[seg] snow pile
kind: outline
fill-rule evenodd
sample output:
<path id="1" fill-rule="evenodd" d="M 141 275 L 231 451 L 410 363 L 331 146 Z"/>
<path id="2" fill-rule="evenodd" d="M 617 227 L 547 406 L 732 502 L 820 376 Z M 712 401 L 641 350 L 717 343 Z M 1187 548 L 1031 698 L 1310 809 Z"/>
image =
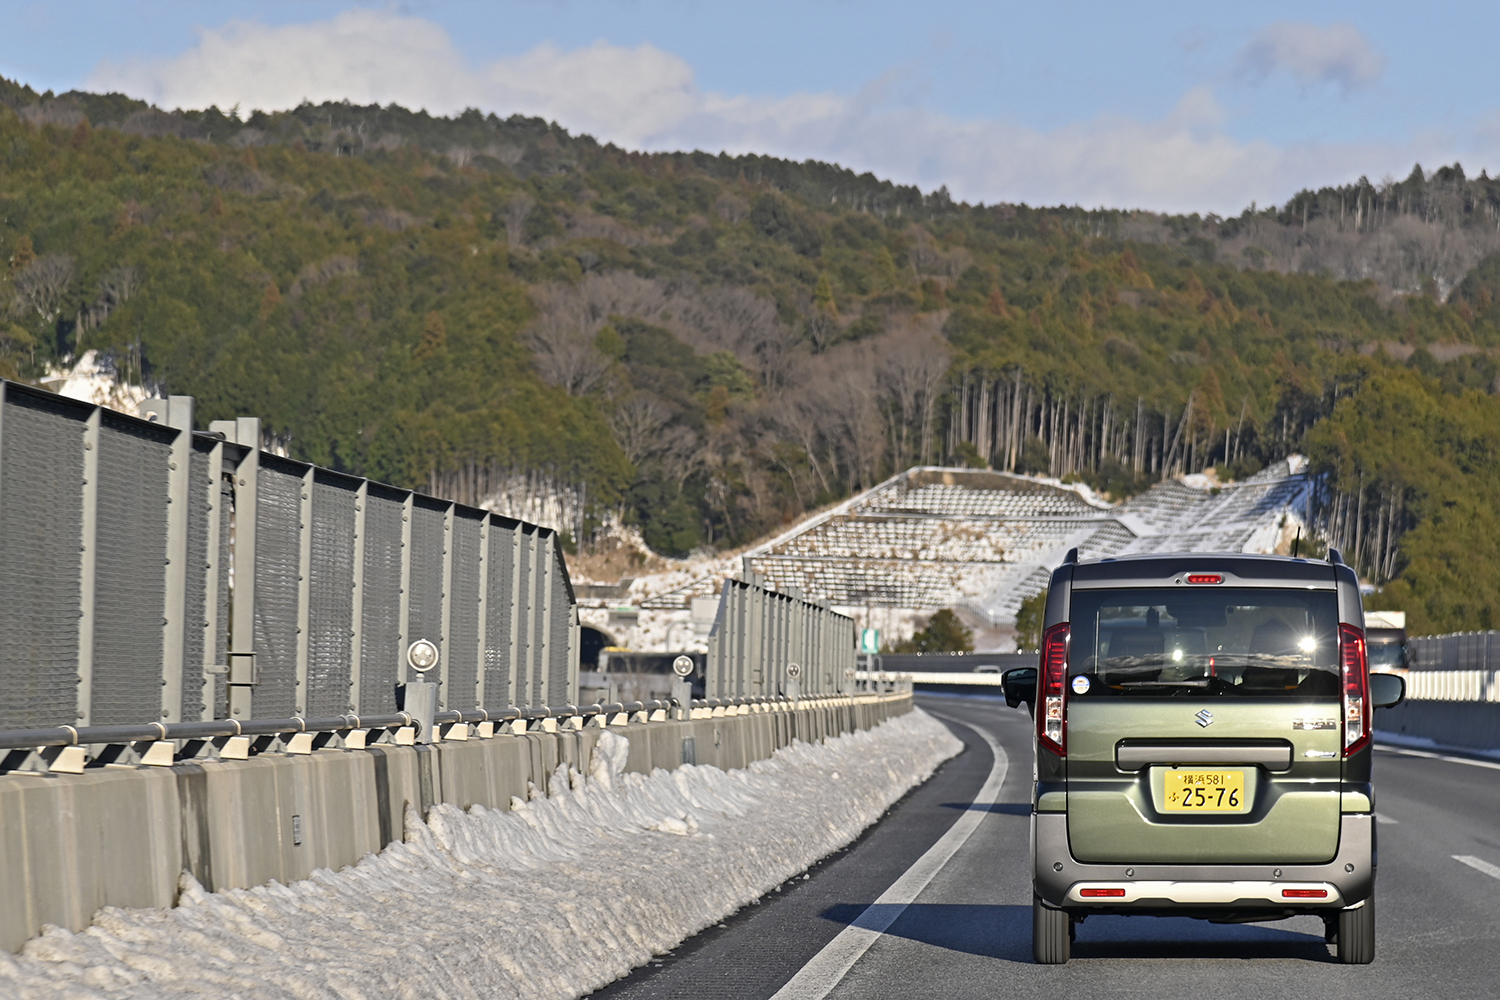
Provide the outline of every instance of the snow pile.
<path id="1" fill-rule="evenodd" d="M 10 1000 L 215 998 L 376 1000 L 383 998 L 574 997 L 598 988 L 750 902 L 854 838 L 962 746 L 940 723 L 918 710 L 869 731 L 834 738 L 821 745 L 796 744 L 744 770 L 690 766 L 644 775 L 622 773 L 629 744 L 615 733 L 602 734 L 589 774 L 559 774 L 552 798 L 513 802 L 511 811 L 436 807 L 425 824 L 409 813 L 407 840 L 340 872 L 321 870 L 304 882 L 208 894 L 185 874 L 181 904 L 173 909 L 102 909 L 91 928 L 76 935 L 54 928 L 28 943 L 19 957 L 0 952 L 0 992 Z"/>
<path id="2" fill-rule="evenodd" d="M 151 395 L 148 391 L 127 381 L 113 366 L 101 361 L 97 351 L 89 350 L 71 364 L 49 366 L 42 380 L 44 386 L 60 395 L 113 409 L 133 416 L 137 415 L 139 404 Z"/>

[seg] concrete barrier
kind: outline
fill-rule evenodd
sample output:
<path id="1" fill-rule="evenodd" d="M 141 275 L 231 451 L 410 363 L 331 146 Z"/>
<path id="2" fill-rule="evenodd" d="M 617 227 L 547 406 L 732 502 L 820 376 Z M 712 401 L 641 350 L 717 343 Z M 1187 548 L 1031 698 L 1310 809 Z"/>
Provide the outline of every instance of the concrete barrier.
<path id="1" fill-rule="evenodd" d="M 1374 721 L 1377 742 L 1382 732 L 1432 740 L 1437 745 L 1479 750 L 1500 749 L 1500 703 L 1476 701 L 1409 700 L 1393 708 L 1376 710 Z"/>
<path id="2" fill-rule="evenodd" d="M 106 766 L 76 774 L 0 774 L 0 946 L 14 952 L 49 923 L 81 931 L 101 906 L 160 907 L 175 905 L 181 872 L 188 871 L 207 889 L 218 890 L 300 880 L 319 868 L 340 869 L 402 837 L 407 806 L 424 812 L 438 802 L 503 809 L 514 799 L 547 792 L 559 766 L 586 769 L 601 728 L 567 729 L 442 742 L 428 746 L 383 745 L 361 750 L 324 749 L 308 754 L 267 753 L 247 760 L 204 760 L 163 767 Z M 643 773 L 680 766 L 689 747 L 698 764 L 731 769 L 745 766 L 796 740 L 810 742 L 872 726 L 911 709 L 910 692 L 810 700 L 793 709 L 733 714 L 699 708 L 691 719 L 609 727 L 631 743 L 626 770 Z"/>

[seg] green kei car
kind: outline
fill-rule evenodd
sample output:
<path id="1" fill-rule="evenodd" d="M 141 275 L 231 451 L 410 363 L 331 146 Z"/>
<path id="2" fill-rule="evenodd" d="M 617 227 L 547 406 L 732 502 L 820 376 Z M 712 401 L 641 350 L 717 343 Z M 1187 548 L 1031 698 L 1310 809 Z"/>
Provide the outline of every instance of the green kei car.
<path id="1" fill-rule="evenodd" d="M 1368 963 L 1374 958 L 1376 843 L 1371 765 L 1372 710 L 1401 701 L 1405 682 L 1394 674 L 1369 674 L 1357 577 L 1332 549 L 1327 561 L 1256 555 L 1158 555 L 1079 562 L 1075 549 L 1051 577 L 1039 667 L 1008 670 L 1002 682 L 1012 708 L 1024 701 L 1036 719 L 1031 841 L 1034 877 L 1034 957 L 1039 964 L 1067 962 L 1075 924 L 1094 914 L 1191 916 L 1219 922 L 1255 922 L 1316 913 L 1343 963 Z"/>

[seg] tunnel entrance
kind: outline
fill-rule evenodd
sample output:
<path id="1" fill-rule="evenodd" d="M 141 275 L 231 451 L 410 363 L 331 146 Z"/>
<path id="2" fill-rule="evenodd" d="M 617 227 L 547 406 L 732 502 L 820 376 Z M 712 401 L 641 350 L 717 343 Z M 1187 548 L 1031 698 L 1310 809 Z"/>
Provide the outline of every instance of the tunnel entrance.
<path id="1" fill-rule="evenodd" d="M 586 625 L 580 627 L 580 655 L 579 662 L 581 670 L 590 671 L 596 669 L 600 653 L 607 647 L 616 645 L 615 640 L 602 630 Z"/>

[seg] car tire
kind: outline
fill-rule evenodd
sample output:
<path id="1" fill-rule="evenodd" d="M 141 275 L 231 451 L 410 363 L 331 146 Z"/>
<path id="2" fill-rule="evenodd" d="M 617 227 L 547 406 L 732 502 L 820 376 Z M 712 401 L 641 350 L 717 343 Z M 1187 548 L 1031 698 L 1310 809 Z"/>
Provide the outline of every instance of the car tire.
<path id="1" fill-rule="evenodd" d="M 1340 911 L 1338 919 L 1338 929 L 1336 950 L 1339 961 L 1345 964 L 1368 964 L 1373 961 L 1375 952 L 1375 909 L 1373 896 L 1360 907 Z"/>
<path id="2" fill-rule="evenodd" d="M 1033 908 L 1033 954 L 1036 964 L 1066 964 L 1070 958 L 1072 931 L 1072 920 L 1067 912 L 1045 906 L 1039 898 L 1034 897 Z"/>

